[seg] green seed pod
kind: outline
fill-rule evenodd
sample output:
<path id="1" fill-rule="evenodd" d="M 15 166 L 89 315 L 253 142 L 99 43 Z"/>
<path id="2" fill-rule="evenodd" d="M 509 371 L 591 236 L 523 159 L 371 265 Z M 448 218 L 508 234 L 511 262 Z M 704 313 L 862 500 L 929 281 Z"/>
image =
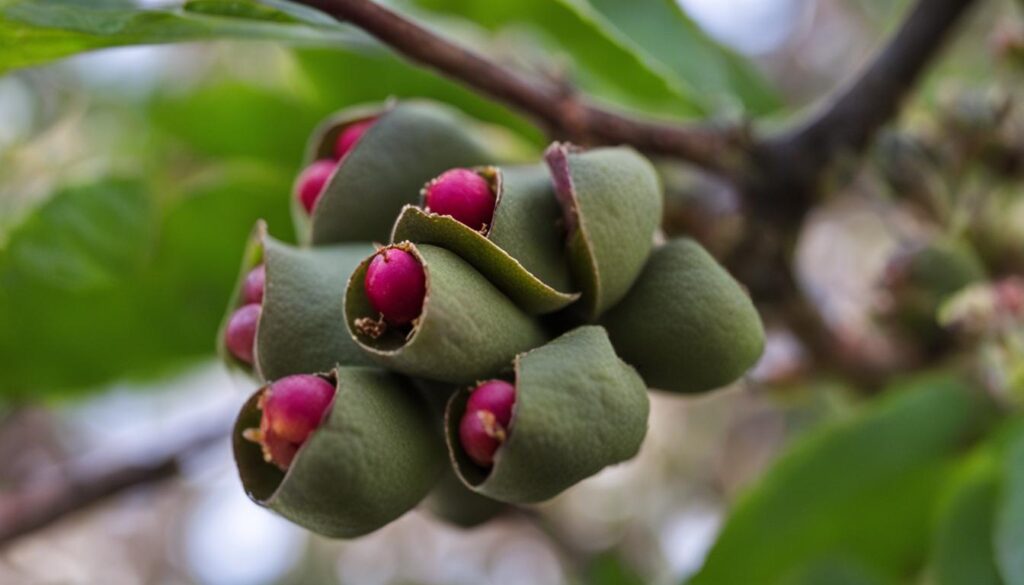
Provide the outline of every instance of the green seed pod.
<path id="1" fill-rule="evenodd" d="M 338 368 L 332 374 L 337 390 L 328 415 L 298 451 L 286 473 L 265 461 L 260 446 L 243 436 L 247 430 L 259 427 L 261 414 L 258 403 L 262 389 L 246 402 L 235 424 L 233 435 L 234 456 L 244 489 L 253 501 L 308 529 L 328 537 L 351 538 L 369 533 L 392 521 L 417 505 L 436 483 L 444 467 L 444 453 L 436 426 L 418 394 L 402 378 L 385 371 L 372 368 Z"/>
<path id="2" fill-rule="evenodd" d="M 477 493 L 467 488 L 452 470 L 448 469 L 424 502 L 423 507 L 434 516 L 450 524 L 463 528 L 473 528 L 505 513 L 511 509 L 509 505 L 492 499 Z"/>
<path id="3" fill-rule="evenodd" d="M 403 101 L 374 108 L 368 107 L 349 109 L 328 120 L 313 135 L 307 150 L 306 163 L 332 157 L 337 138 L 347 125 L 358 120 L 375 119 L 330 177 L 310 216 L 296 199 L 292 197 L 292 213 L 301 241 L 316 245 L 357 241 L 386 241 L 395 218 L 403 205 L 417 203 L 419 190 L 427 180 L 452 167 L 481 165 L 492 159 L 484 145 L 471 134 L 473 122 L 451 108 L 429 101 Z"/>
<path id="4" fill-rule="evenodd" d="M 649 402 L 644 383 L 635 370 L 617 357 L 603 328 L 596 326 L 584 326 L 571 331 L 545 345 L 515 357 L 516 398 L 507 438 L 496 452 L 493 467 L 489 470 L 479 467 L 470 460 L 460 444 L 459 427 L 470 393 L 466 389 L 454 395 L 448 405 L 446 420 L 448 448 L 456 472 L 468 487 L 490 498 L 511 503 L 531 503 L 549 499 L 607 466 L 630 459 L 636 454 L 646 434 Z"/>
<path id="5" fill-rule="evenodd" d="M 603 317 L 602 321 L 619 355 L 637 369 L 649 386 L 673 392 L 697 393 L 730 384 L 752 367 L 764 349 L 764 332 L 760 318 L 749 297 L 737 282 L 699 244 L 689 239 L 676 239 L 655 250 L 640 276 L 626 298 Z"/>
<path id="6" fill-rule="evenodd" d="M 507 367 L 515 355 L 544 343 L 548 337 L 539 323 L 521 310 L 469 264 L 450 251 L 433 246 L 404 242 L 391 246 L 409 252 L 422 264 L 426 277 L 426 291 L 421 312 L 410 330 L 384 325 L 370 303 L 364 285 L 371 258 L 364 260 L 350 277 L 345 299 L 346 322 L 352 335 L 370 357 L 383 366 L 408 375 L 455 384 L 464 384 L 496 374 Z"/>
<path id="7" fill-rule="evenodd" d="M 492 223 L 481 233 L 448 216 L 429 213 L 418 207 L 406 206 L 394 225 L 391 241 L 409 241 L 440 246 L 453 251 L 470 263 L 522 308 L 532 314 L 549 313 L 566 307 L 579 297 L 579 293 L 565 292 L 572 289 L 565 252 L 563 223 L 548 172 L 542 165 L 506 168 L 486 167 L 478 170 L 490 179 L 497 197 Z"/>
<path id="8" fill-rule="evenodd" d="M 229 365 L 250 371 L 254 368 L 262 380 L 273 380 L 294 374 L 329 370 L 337 365 L 350 366 L 369 365 L 373 363 L 338 322 L 343 313 L 343 294 L 350 274 L 373 248 L 369 243 L 354 243 L 312 248 L 298 248 L 283 243 L 269 236 L 265 222 L 260 221 L 255 228 L 243 261 L 242 273 L 218 339 L 220 354 Z M 265 285 L 257 330 L 253 366 L 242 362 L 226 350 L 224 330 L 233 310 L 244 301 L 243 282 L 250 269 L 262 263 L 265 268 Z"/>
<path id="9" fill-rule="evenodd" d="M 586 320 L 593 320 L 624 297 L 642 269 L 651 251 L 654 234 L 661 221 L 663 204 L 659 178 L 649 161 L 630 148 L 622 147 L 580 151 L 570 145 L 555 142 L 547 149 L 545 156 L 566 221 L 571 275 L 583 294 L 579 309 Z"/>

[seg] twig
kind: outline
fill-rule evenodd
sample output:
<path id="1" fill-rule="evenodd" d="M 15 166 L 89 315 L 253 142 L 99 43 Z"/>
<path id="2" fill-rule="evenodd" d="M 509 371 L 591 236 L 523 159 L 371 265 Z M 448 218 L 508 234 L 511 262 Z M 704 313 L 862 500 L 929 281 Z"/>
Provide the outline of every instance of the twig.
<path id="1" fill-rule="evenodd" d="M 298 0 L 303 4 L 314 7 L 359 27 L 413 62 L 433 69 L 491 98 L 504 103 L 532 117 L 542 126 L 561 137 L 582 143 L 629 144 L 649 153 L 676 157 L 728 176 L 733 170 L 730 166 L 746 146 L 745 128 L 715 128 L 698 125 L 686 126 L 638 119 L 595 106 L 573 92 L 567 92 L 562 84 L 539 78 L 533 79 L 439 36 L 410 20 L 370 0 Z"/>
<path id="2" fill-rule="evenodd" d="M 179 474 L 181 462 L 196 452 L 226 439 L 228 430 L 223 424 L 186 438 L 169 449 L 164 456 L 145 462 L 123 462 L 98 470 L 82 464 L 72 465 L 58 473 L 61 481 L 48 481 L 41 485 L 31 485 L 13 493 L 0 494 L 0 550 L 19 537 L 43 528 L 63 517 L 135 487 L 168 479 Z"/>

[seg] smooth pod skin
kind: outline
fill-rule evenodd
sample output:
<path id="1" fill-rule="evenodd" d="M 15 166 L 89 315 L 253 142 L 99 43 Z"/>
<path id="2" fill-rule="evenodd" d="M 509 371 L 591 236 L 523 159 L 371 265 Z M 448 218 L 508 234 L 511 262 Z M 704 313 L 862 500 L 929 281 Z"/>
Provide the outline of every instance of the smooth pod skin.
<path id="1" fill-rule="evenodd" d="M 335 158 L 339 160 L 346 156 L 359 140 L 370 126 L 376 121 L 372 118 L 353 123 L 344 128 L 340 133 L 335 144 L 334 153 Z"/>
<path id="2" fill-rule="evenodd" d="M 375 310 L 380 313 L 386 322 L 393 325 L 404 325 L 410 323 L 421 314 L 426 290 L 426 279 L 423 267 L 415 257 L 400 248 L 384 248 L 375 255 L 367 268 L 364 283 L 367 298 Z"/>
<path id="3" fill-rule="evenodd" d="M 322 159 L 313 162 L 300 173 L 296 182 L 295 193 L 296 197 L 307 214 L 311 214 L 317 202 L 323 193 L 324 188 L 338 164 L 334 161 L 329 159 Z"/>
<path id="4" fill-rule="evenodd" d="M 461 223 L 477 231 L 485 230 L 491 223 L 495 208 L 496 198 L 493 188 L 487 179 L 471 169 L 457 168 L 446 171 L 428 183 L 423 189 L 424 205 L 428 212 L 444 215 L 449 215 Z"/>
<path id="5" fill-rule="evenodd" d="M 225 343 L 227 348 L 233 356 L 245 363 L 250 364 L 254 363 L 254 349 L 257 330 L 261 312 L 261 305 L 254 303 L 250 303 L 239 308 L 231 315 L 225 330 Z"/>
<path id="6" fill-rule="evenodd" d="M 262 414 L 257 441 L 261 444 L 266 460 L 283 470 L 287 470 L 298 450 L 320 424 L 334 397 L 335 386 L 320 376 L 298 374 L 280 379 L 266 388 L 260 398 L 259 404 Z"/>
<path id="7" fill-rule="evenodd" d="M 368 357 L 383 366 L 409 376 L 460 385 L 496 376 L 509 367 L 514 355 L 544 343 L 549 338 L 542 325 L 519 308 L 487 279 L 457 255 L 443 248 L 401 242 L 392 246 L 412 254 L 424 268 L 426 279 L 426 295 L 421 312 L 411 328 L 389 326 L 369 301 L 364 283 L 373 256 L 365 260 L 351 276 L 345 296 L 344 309 L 349 332 Z"/>
<path id="8" fill-rule="evenodd" d="M 243 296 L 246 303 L 261 303 L 263 299 L 265 286 L 266 272 L 264 264 L 260 264 L 249 272 L 246 276 L 243 285 Z"/>
<path id="9" fill-rule="evenodd" d="M 446 414 L 447 441 L 454 468 L 467 487 L 490 498 L 511 503 L 529 503 L 547 500 L 607 466 L 629 459 L 637 453 L 646 433 L 649 404 L 646 388 L 636 371 L 617 357 L 604 330 L 597 326 L 578 327 L 551 342 L 515 357 L 515 403 L 507 436 L 494 455 L 493 466 L 481 466 L 473 460 L 463 447 L 459 426 L 467 410 L 471 394 L 467 389 L 456 393 L 449 402 Z"/>
<path id="10" fill-rule="evenodd" d="M 603 317 L 601 324 L 605 326 L 619 356 L 635 367 L 650 387 L 680 393 L 704 392 L 732 383 L 756 363 L 764 348 L 764 331 L 759 315 L 745 291 L 699 244 L 689 239 L 675 239 L 655 251 L 626 298 Z"/>
<path id="11" fill-rule="evenodd" d="M 258 402 L 262 391 L 255 393 L 242 409 L 234 427 L 233 442 L 235 460 L 245 491 L 255 502 L 316 533 L 332 538 L 353 538 L 377 530 L 416 506 L 433 488 L 444 468 L 444 453 L 436 423 L 422 398 L 405 379 L 386 371 L 374 368 L 340 367 L 323 377 L 334 381 L 335 398 L 320 425 L 297 451 L 286 472 L 266 463 L 260 446 L 245 438 L 247 430 L 259 425 L 261 418 Z"/>

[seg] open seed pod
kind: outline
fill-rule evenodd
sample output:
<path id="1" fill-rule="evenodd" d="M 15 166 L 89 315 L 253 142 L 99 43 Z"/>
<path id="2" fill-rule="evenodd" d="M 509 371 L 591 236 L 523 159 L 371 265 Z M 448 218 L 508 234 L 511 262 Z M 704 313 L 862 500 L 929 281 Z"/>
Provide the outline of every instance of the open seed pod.
<path id="1" fill-rule="evenodd" d="M 543 344 L 548 338 L 539 323 L 521 310 L 473 267 L 454 253 L 439 247 L 404 242 L 388 246 L 364 261 L 352 274 L 345 297 L 346 323 L 352 335 L 373 360 L 384 366 L 407 375 L 456 384 L 462 384 L 493 375 L 507 368 L 515 354 Z M 390 250 L 399 250 L 411 254 L 422 267 L 426 280 L 421 312 L 407 327 L 388 325 L 371 303 L 365 286 L 368 267 L 377 255 Z"/>
<path id="2" fill-rule="evenodd" d="M 506 167 L 482 167 L 475 171 L 488 179 L 496 196 L 493 219 L 482 231 L 475 230 L 450 216 L 431 213 L 415 206 L 406 206 L 393 227 L 392 241 L 409 241 L 440 246 L 453 251 L 471 264 L 522 308 L 532 314 L 549 313 L 566 307 L 579 297 L 572 289 L 565 249 L 565 237 L 561 211 L 556 199 L 548 170 L 541 165 Z"/>
<path id="3" fill-rule="evenodd" d="M 564 215 L 568 236 L 568 251 L 573 282 L 584 293 L 578 308 L 585 320 L 593 320 L 624 297 L 641 270 L 651 250 L 654 234 L 661 221 L 663 204 L 659 177 L 650 162 L 630 147 L 602 148 L 584 151 L 565 143 L 554 143 L 547 149 L 545 156 Z"/>
<path id="4" fill-rule="evenodd" d="M 444 454 L 437 428 L 421 398 L 401 377 L 381 369 L 358 368 L 338 368 L 327 376 L 336 384 L 336 393 L 327 413 L 318 427 L 298 450 L 285 473 L 265 460 L 260 445 L 245 437 L 247 431 L 260 427 L 260 390 L 244 405 L 234 427 L 233 438 L 234 456 L 244 489 L 253 501 L 308 529 L 328 537 L 351 538 L 374 531 L 400 516 L 418 504 L 436 483 L 443 469 Z"/>
<path id="5" fill-rule="evenodd" d="M 618 354 L 637 369 L 650 387 L 684 393 L 702 392 L 730 384 L 753 366 L 763 350 L 764 332 L 760 318 L 749 297 L 737 282 L 699 244 L 689 239 L 676 239 L 655 250 L 627 297 L 603 317 L 601 322 L 606 328 Z"/>
<path id="6" fill-rule="evenodd" d="M 394 219 L 403 205 L 417 203 L 419 190 L 428 179 L 449 168 L 484 164 L 492 158 L 483 144 L 472 135 L 473 122 L 448 106 L 426 101 L 400 101 L 374 107 L 353 108 L 336 115 L 315 131 L 307 148 L 306 165 L 318 160 L 332 158 L 339 135 L 350 125 L 370 120 L 374 121 L 342 158 L 328 180 L 310 213 L 293 197 L 292 211 L 300 241 L 316 245 L 356 241 L 386 241 Z"/>
<path id="7" fill-rule="evenodd" d="M 273 380 L 292 374 L 330 370 L 337 365 L 372 365 L 371 361 L 338 322 L 343 314 L 343 295 L 349 276 L 355 268 L 374 248 L 369 243 L 353 243 L 313 248 L 297 248 L 274 239 L 267 234 L 266 224 L 261 221 L 256 225 L 243 259 L 242 272 L 218 341 L 221 355 L 229 365 L 256 372 L 263 380 Z M 226 331 L 235 309 L 247 301 L 247 276 L 260 264 L 265 272 L 260 312 L 256 329 L 252 364 L 242 361 L 226 347 Z"/>
<path id="8" fill-rule="evenodd" d="M 637 452 L 646 434 L 649 403 L 643 380 L 632 368 L 617 357 L 604 329 L 597 326 L 584 326 L 571 331 L 545 345 L 516 357 L 514 371 L 515 401 L 507 434 L 494 456 L 493 466 L 489 469 L 475 464 L 461 444 L 459 429 L 471 392 L 465 389 L 454 395 L 448 405 L 446 422 L 449 453 L 456 472 L 468 487 L 493 499 L 513 503 L 528 503 L 550 499 L 569 487 L 608 466 L 632 458 Z"/>
<path id="9" fill-rule="evenodd" d="M 508 512 L 512 509 L 508 504 L 486 497 L 467 488 L 451 469 L 447 469 L 422 505 L 431 515 L 452 525 L 467 529 L 481 525 L 498 516 Z"/>

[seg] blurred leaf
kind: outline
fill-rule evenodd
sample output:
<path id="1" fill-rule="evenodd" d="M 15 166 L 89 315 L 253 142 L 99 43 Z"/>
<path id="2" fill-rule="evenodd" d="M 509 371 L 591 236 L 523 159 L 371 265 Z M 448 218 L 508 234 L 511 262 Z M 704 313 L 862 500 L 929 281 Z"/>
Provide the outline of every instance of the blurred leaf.
<path id="1" fill-rule="evenodd" d="M 670 68 L 678 77 L 685 80 L 701 93 L 726 99 L 739 99 L 750 114 L 765 114 L 777 109 L 781 104 L 779 97 L 757 70 L 743 57 L 720 45 L 700 29 L 686 14 L 676 0 L 633 0 L 629 2 L 618 0 L 589 0 L 590 4 L 618 29 L 651 56 Z"/>
<path id="2" fill-rule="evenodd" d="M 816 562 L 809 566 L 799 570 L 789 578 L 784 580 L 785 585 L 889 585 L 894 582 L 878 576 L 867 570 L 860 564 L 836 558 L 832 558 Z"/>
<path id="3" fill-rule="evenodd" d="M 932 566 L 936 585 L 1003 585 L 996 568 L 993 535 L 994 514 L 1000 485 L 1000 471 L 993 453 L 986 449 L 971 458 L 954 482 L 947 500 L 940 513 L 932 551 Z M 1016 552 L 1019 556 L 1021 551 L 1018 546 Z"/>
<path id="4" fill-rule="evenodd" d="M 261 7 L 253 1 L 237 1 L 225 3 L 235 7 L 235 15 L 246 15 L 250 18 L 234 18 L 170 9 L 141 9 L 119 2 L 95 2 L 88 0 L 0 0 L 0 74 L 14 68 L 36 65 L 81 52 L 100 48 L 127 45 L 183 42 L 230 38 L 235 39 L 270 40 L 310 45 L 343 46 L 353 38 L 336 24 L 328 27 L 319 23 L 313 13 L 277 1 L 270 7 Z M 211 11 L 210 2 L 201 2 L 198 10 Z M 308 26 L 312 22 L 317 22 L 318 26 Z"/>
<path id="5" fill-rule="evenodd" d="M 358 103 L 380 101 L 392 96 L 432 98 L 449 104 L 462 110 L 472 117 L 509 128 L 539 146 L 545 143 L 546 139 L 535 126 L 504 106 L 483 98 L 459 85 L 424 69 L 415 67 L 383 51 L 340 51 L 306 49 L 296 51 L 298 64 L 311 89 L 325 106 L 335 109 Z"/>
<path id="6" fill-rule="evenodd" d="M 332 17 L 322 12 L 297 3 L 281 0 L 187 0 L 183 7 L 185 11 L 202 14 L 290 23 L 302 23 L 320 27 L 343 29 L 342 25 Z"/>
<path id="7" fill-rule="evenodd" d="M 328 113 L 323 108 L 284 92 L 234 81 L 205 86 L 185 95 L 159 98 L 152 106 L 150 119 L 167 132 L 183 140 L 192 148 L 202 153 L 216 157 L 250 157 L 271 161 L 291 171 L 298 167 L 302 159 L 307 138 L 321 118 Z"/>
<path id="8" fill-rule="evenodd" d="M 644 585 L 647 581 L 641 576 L 619 556 L 613 553 L 606 553 L 600 555 L 592 561 L 586 570 L 583 581 L 584 585 Z"/>
<path id="9" fill-rule="evenodd" d="M 858 416 L 800 437 L 755 487 L 738 502 L 700 573 L 691 581 L 695 585 L 748 583 L 773 584 L 800 568 L 837 555 L 882 575 L 900 575 L 920 561 L 928 545 L 930 516 L 941 481 L 948 475 L 949 461 L 959 444 L 978 427 L 980 408 L 965 386 L 949 377 L 930 376 L 889 392 L 887 396 Z"/>
<path id="10" fill-rule="evenodd" d="M 57 226 L 44 220 L 54 216 L 53 208 L 82 204 L 81 214 L 90 208 L 85 195 L 111 198 L 119 208 L 129 208 L 141 199 L 154 201 L 141 182 L 111 179 L 58 192 L 11 233 L 8 248 L 0 254 L 4 285 L 0 287 L 0 394 L 7 399 L 39 400 L 127 377 L 152 376 L 189 360 L 213 355 L 215 329 L 231 291 L 245 239 L 256 217 L 267 217 L 279 237 L 291 237 L 287 207 L 290 176 L 265 169 L 248 167 L 226 170 L 189 189 L 187 195 L 172 202 L 162 217 L 124 230 L 103 222 L 105 236 L 78 240 L 74 257 L 94 258 L 115 247 L 126 252 L 148 251 L 149 265 L 139 268 L 122 263 L 108 264 L 104 286 L 75 287 L 39 278 L 22 264 L 13 264 L 8 252 L 47 241 Z"/>
<path id="11" fill-rule="evenodd" d="M 157 217 L 150 200 L 137 184 L 126 182 L 109 182 L 68 189 L 58 194 L 12 231 L 6 247 L 0 253 L 0 288 L 11 290 L 35 285 L 70 291 L 83 291 L 111 286 L 138 271 L 149 257 Z"/>
<path id="12" fill-rule="evenodd" d="M 1024 428 L 1020 428 L 1010 437 L 1002 464 L 1002 471 L 1005 475 L 1002 493 L 997 503 L 995 535 L 995 553 L 999 572 L 1007 585 L 1024 585 Z"/>
<path id="13" fill-rule="evenodd" d="M 676 117 L 691 117 L 702 113 L 706 109 L 701 96 L 683 80 L 674 75 L 671 69 L 644 54 L 631 40 L 620 33 L 587 3 L 576 0 L 491 0 L 484 2 L 473 0 L 416 0 L 417 4 L 427 9 L 469 19 L 475 24 L 494 30 L 515 25 L 525 25 L 545 34 L 545 40 L 557 44 L 571 57 L 578 67 L 571 81 L 596 95 L 642 111 Z"/>

